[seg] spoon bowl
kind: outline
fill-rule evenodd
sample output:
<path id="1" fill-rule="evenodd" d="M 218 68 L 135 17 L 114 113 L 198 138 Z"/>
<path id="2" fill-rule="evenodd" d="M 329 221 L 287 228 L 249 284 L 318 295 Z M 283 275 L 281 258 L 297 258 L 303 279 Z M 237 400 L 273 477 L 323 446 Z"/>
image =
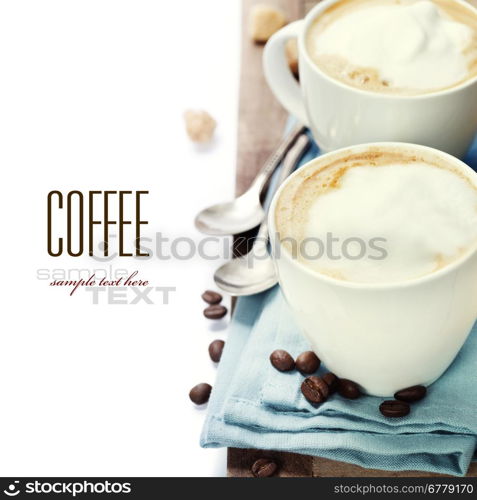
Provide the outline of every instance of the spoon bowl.
<path id="1" fill-rule="evenodd" d="M 256 227 L 265 219 L 265 212 L 260 202 L 260 195 L 273 173 L 297 139 L 306 130 L 302 125 L 298 125 L 284 138 L 276 150 L 267 160 L 247 192 L 233 201 L 217 204 L 203 210 L 195 217 L 195 226 L 202 233 L 219 236 L 240 234 Z"/>
<path id="2" fill-rule="evenodd" d="M 257 195 L 252 199 L 251 193 L 246 193 L 233 201 L 216 204 L 201 211 L 195 218 L 195 225 L 198 230 L 207 234 L 220 236 L 245 232 L 259 225 L 263 220 L 265 216 L 265 212 Z"/>
<path id="3" fill-rule="evenodd" d="M 214 280 L 219 287 L 233 296 L 253 295 L 264 291 L 276 285 L 278 281 L 274 263 L 270 257 L 251 260 L 249 253 L 247 255 L 234 259 L 220 267 L 214 274 Z"/>

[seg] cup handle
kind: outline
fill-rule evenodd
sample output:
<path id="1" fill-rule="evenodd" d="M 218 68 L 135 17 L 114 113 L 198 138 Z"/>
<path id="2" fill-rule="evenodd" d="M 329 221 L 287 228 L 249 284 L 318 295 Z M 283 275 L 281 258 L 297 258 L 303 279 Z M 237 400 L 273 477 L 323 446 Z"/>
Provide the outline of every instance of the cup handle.
<path id="1" fill-rule="evenodd" d="M 302 29 L 304 20 L 300 20 L 289 24 L 273 35 L 269 40 L 265 47 L 263 57 L 263 65 L 265 77 L 269 86 L 276 97 L 285 108 L 289 112 L 300 120 L 304 125 L 308 125 L 308 120 L 300 86 L 290 71 L 286 58 L 285 51 L 285 45 L 288 40 L 298 37 Z"/>

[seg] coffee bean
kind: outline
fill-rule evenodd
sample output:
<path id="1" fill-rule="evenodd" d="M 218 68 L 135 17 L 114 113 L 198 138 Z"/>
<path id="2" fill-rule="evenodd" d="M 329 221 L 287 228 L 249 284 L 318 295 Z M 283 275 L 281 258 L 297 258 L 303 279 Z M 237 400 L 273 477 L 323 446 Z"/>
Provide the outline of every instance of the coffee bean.
<path id="1" fill-rule="evenodd" d="M 311 374 L 315 373 L 318 369 L 320 365 L 320 361 L 314 352 L 310 351 L 306 351 L 298 356 L 296 360 L 296 367 L 301 373 L 306 374 Z"/>
<path id="2" fill-rule="evenodd" d="M 208 383 L 202 383 L 197 385 L 190 390 L 189 395 L 191 401 L 197 405 L 202 405 L 206 403 L 209 399 L 212 388 Z"/>
<path id="3" fill-rule="evenodd" d="M 278 370 L 284 372 L 293 370 L 295 367 L 295 362 L 292 357 L 287 351 L 281 350 L 276 350 L 271 353 L 270 357 L 270 361 L 273 366 Z"/>
<path id="4" fill-rule="evenodd" d="M 325 401 L 329 395 L 329 388 L 327 384 L 319 377 L 313 376 L 305 379 L 301 386 L 301 390 L 306 399 L 310 402 L 315 404 L 321 403 Z"/>
<path id="5" fill-rule="evenodd" d="M 395 399 L 402 401 L 409 402 L 414 402 L 418 401 L 422 399 L 426 396 L 427 391 L 426 387 L 422 386 L 412 386 L 414 387 L 407 388 L 399 391 L 394 395 Z"/>
<path id="6" fill-rule="evenodd" d="M 410 407 L 409 403 L 401 401 L 391 400 L 382 402 L 379 408 L 381 413 L 386 417 L 393 418 L 404 417 L 410 413 Z"/>
<path id="7" fill-rule="evenodd" d="M 214 340 L 209 346 L 208 350 L 211 360 L 217 363 L 220 361 L 225 343 L 224 341 L 220 340 Z"/>
<path id="8" fill-rule="evenodd" d="M 327 373 L 322 377 L 325 382 L 328 386 L 330 391 L 330 395 L 337 391 L 338 385 L 338 379 L 336 375 L 330 372 L 328 373 Z"/>
<path id="9" fill-rule="evenodd" d="M 260 478 L 270 477 L 274 475 L 278 469 L 278 464 L 274 460 L 266 458 L 262 458 L 255 461 L 251 468 L 251 472 L 255 477 Z"/>
<path id="10" fill-rule="evenodd" d="M 355 383 L 347 379 L 339 379 L 338 384 L 338 391 L 341 396 L 348 399 L 356 399 L 360 397 L 361 393 L 358 385 Z"/>
<path id="11" fill-rule="evenodd" d="M 222 300 L 222 295 L 214 291 L 208 290 L 207 290 L 201 296 L 203 300 L 207 303 L 211 305 L 215 305 L 220 303 Z"/>
<path id="12" fill-rule="evenodd" d="M 211 305 L 205 309 L 203 313 L 205 317 L 209 319 L 216 320 L 223 318 L 227 313 L 227 308 L 221 305 Z"/>

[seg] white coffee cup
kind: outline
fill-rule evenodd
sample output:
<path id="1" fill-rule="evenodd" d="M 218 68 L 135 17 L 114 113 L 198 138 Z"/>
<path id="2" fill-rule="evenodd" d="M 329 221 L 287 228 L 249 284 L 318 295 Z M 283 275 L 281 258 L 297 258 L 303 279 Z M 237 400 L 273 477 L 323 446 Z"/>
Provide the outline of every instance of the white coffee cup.
<path id="1" fill-rule="evenodd" d="M 280 194 L 299 172 L 295 172 L 279 189 L 271 203 L 269 218 L 270 237 L 281 288 L 296 322 L 328 369 L 340 377 L 352 380 L 359 384 L 366 393 L 377 396 L 392 396 L 396 391 L 416 385 L 430 385 L 448 368 L 465 342 L 477 317 L 477 247 L 445 267 L 421 278 L 395 283 L 364 284 L 340 280 L 314 271 L 292 256 L 278 241 L 275 218 L 275 212 Z M 431 153 L 461 172 L 477 187 L 477 173 L 461 161 L 445 153 L 422 146 L 398 143 L 381 143 L 356 146 L 329 153 L 321 157 L 323 161 L 330 160 L 353 153 L 362 153 L 373 147 L 389 148 L 394 151 L 404 148 L 423 153 Z"/>
<path id="2" fill-rule="evenodd" d="M 311 10 L 305 19 L 289 24 L 273 36 L 266 45 L 264 53 L 264 72 L 269 85 L 277 98 L 289 112 L 311 128 L 314 137 L 322 151 L 326 152 L 356 144 L 381 141 L 395 141 L 422 144 L 442 150 L 461 158 L 465 155 L 477 131 L 477 77 L 471 78 L 461 84 L 445 90 L 411 96 L 371 92 L 349 86 L 332 78 L 319 69 L 307 52 L 305 39 L 307 31 L 316 18 L 339 0 L 324 0 Z M 298 38 L 300 85 L 289 70 L 285 55 L 285 43 L 292 38 Z M 475 9 L 462 0 L 452 0 L 460 2 L 465 7 Z"/>

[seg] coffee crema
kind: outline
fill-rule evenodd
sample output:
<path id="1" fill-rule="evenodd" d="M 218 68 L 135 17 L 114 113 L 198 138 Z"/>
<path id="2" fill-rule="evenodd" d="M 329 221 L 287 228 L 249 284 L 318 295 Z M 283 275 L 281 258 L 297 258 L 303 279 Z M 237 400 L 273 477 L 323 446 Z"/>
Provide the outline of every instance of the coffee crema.
<path id="1" fill-rule="evenodd" d="M 307 52 L 316 65 L 329 76 L 346 84 L 365 90 L 389 94 L 416 95 L 439 91 L 459 85 L 477 75 L 477 11 L 473 8 L 452 0 L 340 0 L 314 20 L 306 35 Z"/>
<path id="2" fill-rule="evenodd" d="M 463 256 L 477 245 L 477 185 L 457 168 L 434 154 L 411 149 L 392 149 L 381 147 L 373 147 L 364 151 L 317 159 L 299 171 L 282 190 L 276 203 L 275 214 L 276 231 L 284 248 L 303 264 L 314 271 L 337 279 L 359 283 L 397 283 L 419 278 L 440 270 Z"/>

